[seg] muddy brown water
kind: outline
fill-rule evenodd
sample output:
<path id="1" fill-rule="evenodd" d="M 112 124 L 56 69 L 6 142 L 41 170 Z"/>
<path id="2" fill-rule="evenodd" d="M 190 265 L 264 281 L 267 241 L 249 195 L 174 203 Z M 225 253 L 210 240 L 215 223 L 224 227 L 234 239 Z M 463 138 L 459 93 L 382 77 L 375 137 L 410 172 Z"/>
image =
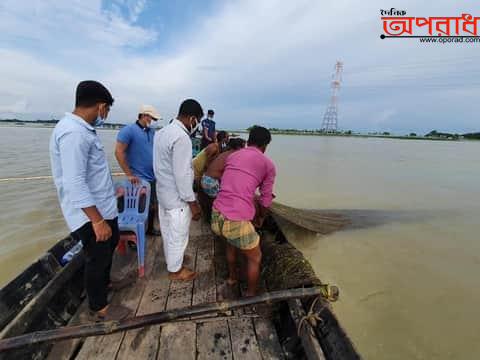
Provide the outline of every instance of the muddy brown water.
<path id="1" fill-rule="evenodd" d="M 287 236 L 309 259 L 321 280 L 337 284 L 341 290 L 341 298 L 333 308 L 365 359 L 477 359 L 480 352 L 480 310 L 480 244 L 477 227 L 480 219 L 480 167 L 478 161 L 480 142 L 444 142 L 300 136 L 275 136 L 267 152 L 277 163 L 278 177 L 275 189 L 278 201 L 295 207 L 336 211 L 354 219 L 351 228 L 322 237 L 292 226 L 287 229 Z M 68 232 L 60 212 L 53 183 L 49 179 L 40 181 L 0 183 L 0 259 L 1 265 L 0 286 L 5 284 Z M 48 143 L 51 129 L 41 128 L 0 127 L 0 178 L 49 175 Z M 116 131 L 99 131 L 114 172 L 119 167 L 113 160 L 113 147 Z"/>

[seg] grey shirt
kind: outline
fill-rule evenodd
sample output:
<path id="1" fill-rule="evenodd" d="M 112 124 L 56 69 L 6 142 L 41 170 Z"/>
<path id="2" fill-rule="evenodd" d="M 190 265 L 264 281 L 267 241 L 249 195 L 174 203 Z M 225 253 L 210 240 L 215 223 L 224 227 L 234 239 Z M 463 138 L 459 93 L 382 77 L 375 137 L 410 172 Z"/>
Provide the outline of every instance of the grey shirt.
<path id="1" fill-rule="evenodd" d="M 194 175 L 192 165 L 192 143 L 187 129 L 180 121 L 174 120 L 173 122 L 156 132 L 154 139 L 154 145 L 153 162 L 156 181 L 156 188 L 159 205 L 162 208 L 169 210 L 187 206 L 187 202 L 191 202 L 196 200 L 193 190 L 193 183 Z"/>

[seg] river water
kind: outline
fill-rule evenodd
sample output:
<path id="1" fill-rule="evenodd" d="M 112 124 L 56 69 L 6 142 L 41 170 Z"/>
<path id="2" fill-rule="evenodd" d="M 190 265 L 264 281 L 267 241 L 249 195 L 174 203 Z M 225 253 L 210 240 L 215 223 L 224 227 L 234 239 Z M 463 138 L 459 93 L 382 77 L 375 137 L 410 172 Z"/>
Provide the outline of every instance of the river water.
<path id="1" fill-rule="evenodd" d="M 367 227 L 341 231 L 324 237 L 317 236 L 292 226 L 287 232 L 289 238 L 308 258 L 323 281 L 336 284 L 341 288 L 341 299 L 334 308 L 342 323 L 365 359 L 478 359 L 480 352 L 480 275 L 480 244 L 477 227 L 480 220 L 480 168 L 478 161 L 480 142 L 447 142 L 328 137 L 275 136 L 267 152 L 277 164 L 278 176 L 275 191 L 279 201 L 295 207 L 344 211 L 354 210 L 369 219 Z M 59 209 L 53 184 L 50 180 L 24 182 L 0 182 L 0 209 L 0 287 L 6 283 L 68 232 Z M 49 175 L 48 143 L 51 129 L 0 127 L 0 178 Z M 112 157 L 116 131 L 99 131 L 114 172 L 119 169 Z"/>

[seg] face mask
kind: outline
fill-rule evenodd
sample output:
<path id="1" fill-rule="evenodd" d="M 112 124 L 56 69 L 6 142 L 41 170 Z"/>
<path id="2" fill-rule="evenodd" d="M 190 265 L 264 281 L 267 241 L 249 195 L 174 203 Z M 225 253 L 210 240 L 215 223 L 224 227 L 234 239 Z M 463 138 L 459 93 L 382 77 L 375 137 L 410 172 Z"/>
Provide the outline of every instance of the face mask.
<path id="1" fill-rule="evenodd" d="M 106 118 L 102 118 L 99 113 L 97 116 L 97 117 L 94 123 L 93 124 L 94 127 L 98 127 L 103 125 L 105 122 Z"/>
<path id="2" fill-rule="evenodd" d="M 103 125 L 105 121 L 105 119 L 104 119 L 98 115 L 93 125 L 94 127 L 98 127 Z"/>
<path id="3" fill-rule="evenodd" d="M 156 127 L 156 122 L 152 120 L 147 126 L 147 128 L 152 129 L 156 129 L 157 125 Z"/>
<path id="4" fill-rule="evenodd" d="M 199 124 L 197 120 L 195 120 L 195 124 L 196 123 L 193 127 L 193 125 L 191 125 L 190 134 L 193 135 L 197 130 L 199 126 Z"/>

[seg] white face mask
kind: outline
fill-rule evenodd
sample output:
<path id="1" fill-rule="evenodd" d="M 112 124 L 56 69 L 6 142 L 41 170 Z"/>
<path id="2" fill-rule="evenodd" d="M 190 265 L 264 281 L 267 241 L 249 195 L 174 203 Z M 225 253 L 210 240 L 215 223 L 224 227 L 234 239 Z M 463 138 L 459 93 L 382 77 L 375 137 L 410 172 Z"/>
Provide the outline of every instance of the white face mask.
<path id="1" fill-rule="evenodd" d="M 98 127 L 103 125 L 105 123 L 105 119 L 103 118 L 99 115 L 98 115 L 93 125 L 94 127 Z"/>
<path id="2" fill-rule="evenodd" d="M 197 119 L 195 119 L 196 124 L 195 126 L 191 126 L 190 133 L 192 135 L 196 132 L 199 126 L 199 123 Z"/>
<path id="3" fill-rule="evenodd" d="M 105 122 L 106 118 L 107 117 L 103 118 L 100 116 L 100 110 L 95 121 L 93 124 L 94 127 L 102 126 Z"/>

